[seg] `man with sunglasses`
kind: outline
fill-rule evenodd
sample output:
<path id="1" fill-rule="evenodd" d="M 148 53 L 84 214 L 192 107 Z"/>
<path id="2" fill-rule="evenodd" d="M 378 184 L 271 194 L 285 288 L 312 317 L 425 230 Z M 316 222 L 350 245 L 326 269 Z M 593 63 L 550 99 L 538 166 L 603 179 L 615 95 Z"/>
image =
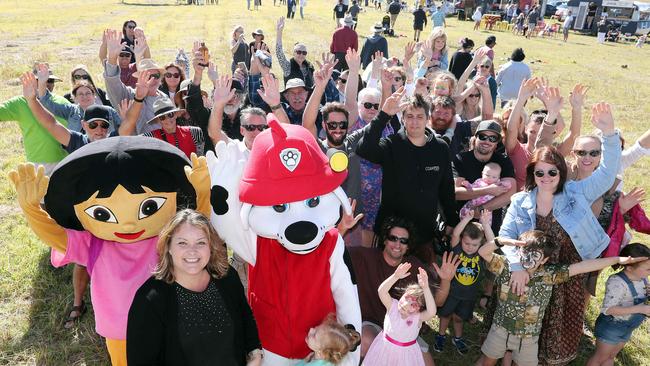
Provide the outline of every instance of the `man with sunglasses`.
<path id="1" fill-rule="evenodd" d="M 307 53 L 307 47 L 301 43 L 295 43 L 293 50 L 293 57 L 288 61 L 284 53 L 282 41 L 282 36 L 285 23 L 283 16 L 278 21 L 276 27 L 277 34 L 276 41 L 276 56 L 282 70 L 285 84 L 285 86 L 290 79 L 298 78 L 303 80 L 306 87 L 310 89 L 313 85 L 313 74 L 315 70 L 314 66 L 308 61 L 306 59 Z"/>
<path id="2" fill-rule="evenodd" d="M 390 291 L 394 298 L 399 298 L 399 291 L 411 283 L 417 282 L 418 267 L 426 270 L 430 279 L 430 283 L 433 287 L 434 299 L 438 306 L 442 306 L 448 297 L 451 282 L 459 262 L 458 256 L 444 254 L 440 267 L 434 264 L 433 268 L 425 264 L 412 254 L 414 247 L 413 235 L 415 230 L 413 224 L 404 218 L 396 217 L 389 217 L 383 224 L 377 240 L 378 246 L 373 248 L 357 247 L 348 248 L 353 269 L 356 274 L 357 286 L 362 317 L 361 342 L 361 355 L 364 356 L 375 337 L 381 332 L 386 310 L 379 297 L 377 290 L 382 282 L 392 275 L 399 264 L 408 262 L 413 267 L 408 277 L 397 282 Z M 418 337 L 417 342 L 423 354 L 426 366 L 435 365 L 426 340 Z"/>
<path id="3" fill-rule="evenodd" d="M 467 201 L 487 194 L 496 196 L 491 200 L 479 208 L 479 210 L 485 209 L 493 212 L 492 225 L 493 231 L 498 232 L 502 219 L 502 212 L 501 208 L 506 206 L 510 201 L 510 197 L 516 192 L 516 182 L 514 178 L 514 169 L 512 163 L 503 150 L 501 142 L 501 127 L 496 121 L 488 120 L 481 122 L 478 126 L 472 143 L 473 147 L 468 151 L 456 154 L 453 159 L 453 173 L 456 185 L 455 192 L 459 207 L 463 206 Z M 501 168 L 501 184 L 494 184 L 480 188 L 468 188 L 460 184 L 464 181 L 472 183 L 481 177 L 484 166 L 490 162 L 498 164 Z"/>
<path id="4" fill-rule="evenodd" d="M 140 73 L 149 70 L 155 71 L 149 75 L 156 81 L 151 84 L 146 97 L 143 99 L 134 99 L 135 95 L 135 89 L 125 85 L 120 78 L 120 71 L 117 60 L 123 48 L 121 43 L 119 34 L 115 30 L 107 32 L 106 39 L 106 44 L 108 55 L 107 59 L 104 63 L 104 75 L 107 92 L 110 101 L 114 108 L 118 108 L 123 99 L 132 100 L 142 104 L 142 110 L 137 121 L 136 128 L 138 134 L 152 131 L 160 128 L 160 124 L 155 117 L 154 108 L 154 103 L 161 99 L 165 99 L 171 102 L 166 94 L 158 89 L 162 80 L 162 76 L 165 70 L 150 59 L 143 59 L 139 60 L 137 70 L 132 76 L 138 77 Z M 153 123 L 147 123 L 153 120 Z"/>

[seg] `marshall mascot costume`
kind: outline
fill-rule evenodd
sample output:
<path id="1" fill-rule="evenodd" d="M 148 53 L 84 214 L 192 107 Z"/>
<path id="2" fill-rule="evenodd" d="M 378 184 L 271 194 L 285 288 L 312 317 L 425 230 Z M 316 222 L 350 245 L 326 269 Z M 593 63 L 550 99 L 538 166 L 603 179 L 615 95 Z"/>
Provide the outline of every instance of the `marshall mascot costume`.
<path id="1" fill-rule="evenodd" d="M 339 151 L 329 158 L 322 152 L 313 136 L 304 127 L 279 123 L 269 114 L 269 129 L 259 134 L 254 141 L 248 162 L 235 144 L 219 143 L 216 148 L 218 159 L 210 152 L 207 157 L 212 184 L 211 192 L 212 222 L 219 234 L 234 251 L 249 264 L 249 301 L 257 322 L 264 352 L 264 364 L 275 366 L 292 365 L 310 354 L 305 339 L 310 328 L 320 324 L 329 313 L 334 313 L 339 323 L 353 325 L 358 332 L 361 328 L 361 317 L 357 291 L 351 270 L 344 261 L 345 244 L 335 227 L 340 215 L 341 205 L 347 214 L 352 211 L 346 195 L 340 186 L 347 176 L 347 157 Z M 341 364 L 348 365 L 359 365 L 359 350 L 348 354 Z"/>

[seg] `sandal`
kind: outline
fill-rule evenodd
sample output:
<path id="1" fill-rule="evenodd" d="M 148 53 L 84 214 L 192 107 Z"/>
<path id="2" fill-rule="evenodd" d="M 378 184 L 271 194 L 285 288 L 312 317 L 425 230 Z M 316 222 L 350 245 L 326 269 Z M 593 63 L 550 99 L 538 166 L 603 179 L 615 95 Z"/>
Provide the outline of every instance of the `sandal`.
<path id="1" fill-rule="evenodd" d="M 64 322 L 64 328 L 69 329 L 73 327 L 75 323 L 79 321 L 84 314 L 86 313 L 87 309 L 85 302 L 82 299 L 81 305 L 77 306 L 72 306 L 70 310 L 66 313 L 68 314 Z"/>

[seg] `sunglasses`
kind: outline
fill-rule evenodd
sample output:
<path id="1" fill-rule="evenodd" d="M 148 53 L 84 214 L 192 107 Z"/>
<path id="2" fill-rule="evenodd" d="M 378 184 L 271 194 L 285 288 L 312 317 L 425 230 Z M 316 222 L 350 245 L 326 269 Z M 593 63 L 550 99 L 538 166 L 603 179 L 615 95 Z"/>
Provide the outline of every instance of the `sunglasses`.
<path id="1" fill-rule="evenodd" d="M 409 242 L 409 238 L 407 237 L 399 237 L 391 234 L 387 236 L 387 240 L 391 242 L 395 242 L 399 241 L 400 244 L 408 244 Z"/>
<path id="2" fill-rule="evenodd" d="M 589 150 L 591 151 L 583 150 L 574 150 L 574 151 L 577 155 L 581 157 L 585 157 L 587 154 L 592 157 L 597 157 L 601 155 L 601 150 Z"/>
<path id="3" fill-rule="evenodd" d="M 175 115 L 175 112 L 169 112 L 165 114 L 158 117 L 159 121 L 163 121 L 168 118 L 172 119 Z"/>
<path id="4" fill-rule="evenodd" d="M 551 169 L 547 171 L 540 170 L 536 170 L 534 173 L 535 176 L 539 178 L 541 178 L 545 176 L 545 174 L 547 174 L 551 177 L 556 177 L 559 173 L 560 172 L 556 169 Z"/>
<path id="5" fill-rule="evenodd" d="M 74 75 L 73 78 L 75 80 L 89 80 L 89 75 L 85 75 L 85 74 L 83 75 Z"/>
<path id="6" fill-rule="evenodd" d="M 345 84 L 347 81 L 347 79 L 339 78 L 338 81 L 339 81 L 343 84 Z"/>
<path id="7" fill-rule="evenodd" d="M 137 26 L 133 25 L 127 25 L 127 28 L 129 29 L 133 29 Z"/>
<path id="8" fill-rule="evenodd" d="M 497 143 L 499 140 L 499 136 L 493 135 L 482 134 L 478 134 L 477 136 L 480 141 L 486 141 L 486 140 L 492 143 Z"/>
<path id="9" fill-rule="evenodd" d="M 484 68 L 488 69 L 492 66 L 488 65 L 480 65 L 480 68 Z"/>
<path id="10" fill-rule="evenodd" d="M 159 79 L 160 79 L 161 75 L 160 73 L 154 73 L 156 74 L 152 74 L 151 73 L 150 78 Z"/>
<path id="11" fill-rule="evenodd" d="M 469 97 L 473 97 L 477 98 L 481 96 L 481 94 L 479 93 L 475 94 L 471 94 L 467 96 Z"/>
<path id="12" fill-rule="evenodd" d="M 307 51 L 296 50 L 296 52 L 295 50 L 296 54 L 301 55 L 307 56 L 305 55 L 307 55 Z"/>
<path id="13" fill-rule="evenodd" d="M 372 109 L 379 110 L 379 103 L 375 103 L 365 102 L 363 105 L 365 109 Z"/>
<path id="14" fill-rule="evenodd" d="M 402 77 L 394 77 L 394 81 L 397 82 L 398 82 L 402 81 Z"/>
<path id="15" fill-rule="evenodd" d="M 129 58 L 131 57 L 131 53 L 127 52 L 121 52 L 119 55 L 119 57 L 123 57 L 124 58 L 129 57 Z"/>
<path id="16" fill-rule="evenodd" d="M 246 131 L 251 132 L 252 132 L 256 130 L 260 132 L 261 132 L 269 128 L 269 126 L 264 124 L 265 125 L 254 125 L 248 124 L 250 125 L 241 125 Z"/>
<path id="17" fill-rule="evenodd" d="M 348 122 L 346 121 L 332 121 L 326 123 L 328 130 L 333 130 L 337 129 L 337 127 L 342 130 L 347 130 L 348 128 Z"/>
<path id="18" fill-rule="evenodd" d="M 92 122 L 88 122 L 88 125 L 89 129 L 93 130 L 97 128 L 98 126 L 102 128 L 103 129 L 107 129 L 111 126 L 110 125 L 109 123 L 105 121 L 101 121 L 101 123 L 94 121 L 90 121 Z"/>
<path id="19" fill-rule="evenodd" d="M 165 72 L 165 77 L 168 78 L 178 78 L 180 77 L 180 73 L 175 73 L 167 72 L 166 74 Z"/>

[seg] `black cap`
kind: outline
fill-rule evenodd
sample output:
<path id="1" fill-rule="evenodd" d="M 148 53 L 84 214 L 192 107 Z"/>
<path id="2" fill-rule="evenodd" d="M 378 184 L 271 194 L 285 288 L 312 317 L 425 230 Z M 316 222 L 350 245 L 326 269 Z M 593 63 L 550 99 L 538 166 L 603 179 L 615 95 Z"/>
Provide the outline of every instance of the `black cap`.
<path id="1" fill-rule="evenodd" d="M 501 125 L 495 121 L 493 120 L 487 120 L 480 122 L 476 130 L 476 134 L 477 134 L 484 131 L 490 131 L 500 135 L 502 130 Z"/>
<path id="2" fill-rule="evenodd" d="M 496 37 L 492 35 L 486 38 L 485 44 L 488 45 L 496 44 Z"/>
<path id="3" fill-rule="evenodd" d="M 243 93 L 244 91 L 244 89 L 240 81 L 235 79 L 232 79 L 231 91 L 233 89 L 234 89 L 239 93 Z"/>
<path id="4" fill-rule="evenodd" d="M 85 110 L 83 120 L 86 122 L 90 122 L 94 120 L 102 120 L 110 123 L 110 115 L 109 108 L 103 105 L 91 105 Z"/>

